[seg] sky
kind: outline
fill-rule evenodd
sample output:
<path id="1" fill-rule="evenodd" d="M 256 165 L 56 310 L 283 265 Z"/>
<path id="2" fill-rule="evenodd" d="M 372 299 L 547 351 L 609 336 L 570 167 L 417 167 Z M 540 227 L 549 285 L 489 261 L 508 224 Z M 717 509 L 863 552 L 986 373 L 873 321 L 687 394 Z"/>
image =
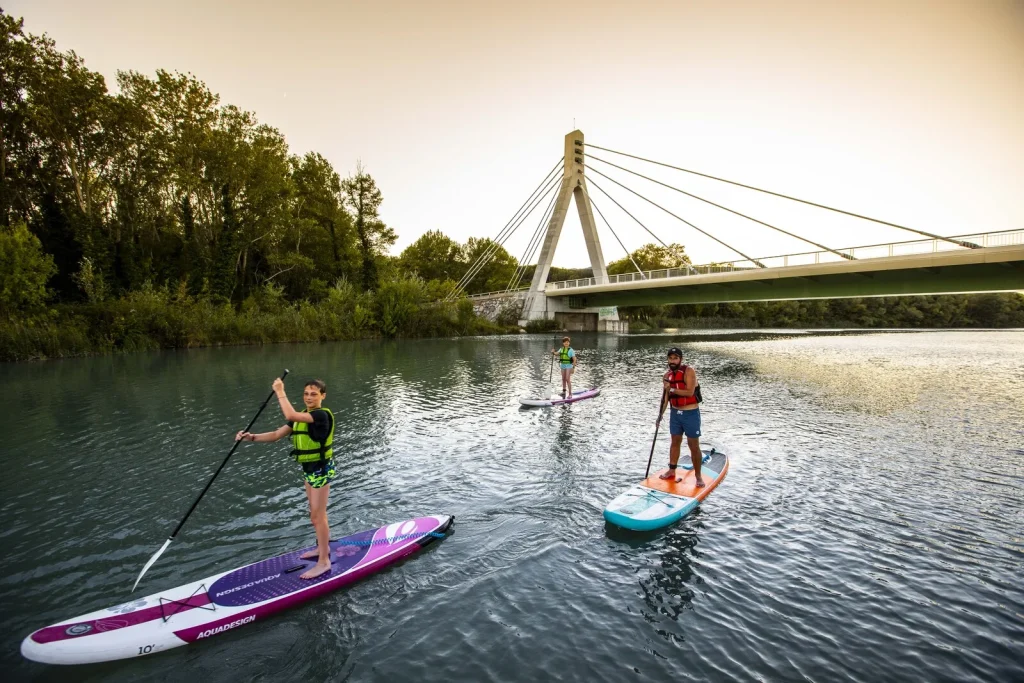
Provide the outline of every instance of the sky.
<path id="1" fill-rule="evenodd" d="M 27 32 L 52 36 L 61 50 L 73 49 L 113 87 L 117 70 L 191 72 L 222 97 L 282 131 L 293 153 L 320 152 L 346 177 L 361 162 L 383 191 L 382 217 L 399 235 L 396 254 L 428 230 L 437 229 L 458 240 L 496 236 L 560 156 L 565 135 L 578 127 L 587 142 L 944 235 L 1024 229 L 1024 0 L 801 2 L 793 0 L 695 0 L 555 3 L 520 0 L 513 2 L 178 0 L 174 4 L 125 0 L 1 0 L 6 13 L 24 17 Z M 813 209 L 590 148 L 595 155 L 834 248 L 915 239 L 916 235 Z M 808 245 L 591 159 L 589 164 L 749 256 L 766 256 L 815 250 Z M 591 177 L 663 241 L 682 243 L 695 263 L 732 260 L 737 254 L 594 173 Z M 654 239 L 592 186 L 593 200 L 629 251 Z M 590 265 L 575 210 L 571 208 L 555 256 L 555 266 L 578 267 Z M 543 203 L 505 245 L 519 257 L 541 218 Z M 599 217 L 599 237 L 607 262 L 625 254 Z"/>

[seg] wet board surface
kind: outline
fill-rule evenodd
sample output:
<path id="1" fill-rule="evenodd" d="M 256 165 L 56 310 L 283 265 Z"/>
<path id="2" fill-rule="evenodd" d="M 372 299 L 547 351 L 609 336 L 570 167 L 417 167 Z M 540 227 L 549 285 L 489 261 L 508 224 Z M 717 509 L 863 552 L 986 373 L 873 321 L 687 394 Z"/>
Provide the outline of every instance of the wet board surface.
<path id="1" fill-rule="evenodd" d="M 728 467 L 728 458 L 725 454 L 716 452 L 701 465 L 701 478 L 705 482 L 705 486 L 701 488 L 696 488 L 696 477 L 692 467 L 692 463 L 687 462 L 688 469 L 683 469 L 683 462 L 684 458 L 689 462 L 689 453 L 685 452 L 680 455 L 680 466 L 676 471 L 676 479 L 682 479 L 678 483 L 672 479 L 661 479 L 659 475 L 670 472 L 667 467 L 644 480 L 640 485 L 646 488 L 678 496 L 695 498 L 699 501 L 704 499 L 720 482 Z"/>
<path id="2" fill-rule="evenodd" d="M 700 488 L 696 487 L 696 478 L 692 468 L 683 470 L 682 461 L 671 479 L 661 479 L 659 475 L 672 471 L 665 468 L 626 490 L 610 502 L 603 512 L 607 521 L 627 529 L 641 531 L 653 530 L 672 524 L 688 514 L 722 482 L 729 468 L 728 455 L 715 451 L 704 451 L 701 473 L 705 486 Z M 683 453 L 680 460 L 688 459 L 688 453 Z"/>
<path id="3" fill-rule="evenodd" d="M 365 531 L 331 541 L 332 566 L 330 571 L 308 581 L 298 577 L 316 564 L 316 559 L 302 560 L 299 556 L 313 547 L 304 548 L 212 576 L 198 581 L 64 621 L 35 631 L 22 641 L 21 652 L 27 659 L 52 664 L 76 664 L 106 661 L 148 655 L 225 632 L 326 594 L 380 571 L 443 536 L 453 523 L 453 516 L 440 515 L 412 519 Z"/>
<path id="4" fill-rule="evenodd" d="M 578 401 L 596 397 L 600 394 L 600 387 L 595 387 L 573 392 L 571 398 L 561 398 L 559 394 L 553 398 L 543 398 L 539 397 L 531 398 L 524 397 L 519 399 L 520 404 L 529 407 L 549 407 L 553 406 L 573 403 Z"/>

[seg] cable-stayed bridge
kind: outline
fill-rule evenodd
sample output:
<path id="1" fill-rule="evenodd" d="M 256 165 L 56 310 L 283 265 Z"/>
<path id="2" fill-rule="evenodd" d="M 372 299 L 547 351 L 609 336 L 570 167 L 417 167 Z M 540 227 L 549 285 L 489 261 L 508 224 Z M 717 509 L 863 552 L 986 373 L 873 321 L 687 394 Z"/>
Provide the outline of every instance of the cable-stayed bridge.
<path id="1" fill-rule="evenodd" d="M 1024 229 L 945 236 L 588 143 L 578 129 L 565 136 L 564 154 L 462 279 L 450 297 L 458 297 L 489 260 L 547 199 L 546 206 L 505 290 L 470 297 L 478 301 L 513 298 L 522 301 L 521 321 L 558 319 L 576 329 L 620 330 L 616 306 L 988 292 L 1024 290 Z M 624 165 L 631 162 L 685 174 L 867 224 L 882 227 L 907 239 L 857 246 L 831 247 L 809 236 L 724 205 L 662 181 Z M 594 211 L 628 257 L 628 249 L 591 194 L 591 187 L 617 208 L 616 215 L 640 227 L 671 254 L 676 252 L 643 222 L 622 201 L 638 199 L 738 258 L 695 266 L 681 253 L 674 267 L 644 271 L 630 256 L 632 271 L 609 275 L 602 250 Z M 609 174 L 641 180 L 646 186 L 668 190 L 752 224 L 791 243 L 794 239 L 814 249 L 769 256 L 753 256 L 738 244 L 724 242 L 720 233 L 706 223 L 701 227 Z M 593 276 L 575 280 L 547 282 L 552 262 L 570 204 L 574 199 Z M 536 257 L 536 266 L 529 286 L 523 286 L 524 275 Z"/>

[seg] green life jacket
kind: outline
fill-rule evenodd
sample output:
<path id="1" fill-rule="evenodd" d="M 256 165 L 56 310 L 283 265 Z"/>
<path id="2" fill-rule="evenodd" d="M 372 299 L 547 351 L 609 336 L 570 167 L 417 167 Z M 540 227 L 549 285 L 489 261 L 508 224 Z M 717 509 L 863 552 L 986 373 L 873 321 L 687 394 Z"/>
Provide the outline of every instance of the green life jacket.
<path id="1" fill-rule="evenodd" d="M 312 439 L 309 434 L 310 423 L 295 421 L 292 427 L 292 437 L 293 449 L 290 453 L 298 463 L 322 462 L 331 459 L 334 455 L 332 446 L 335 427 L 335 420 L 332 412 L 328 409 L 323 407 L 318 410 L 324 410 L 330 418 L 330 429 L 326 440 L 322 443 Z M 310 412 L 306 408 L 303 412 Z"/>
<path id="2" fill-rule="evenodd" d="M 572 359 L 569 355 L 569 351 L 571 350 L 571 347 L 568 349 L 563 346 L 559 350 L 559 362 L 562 364 L 572 364 Z"/>

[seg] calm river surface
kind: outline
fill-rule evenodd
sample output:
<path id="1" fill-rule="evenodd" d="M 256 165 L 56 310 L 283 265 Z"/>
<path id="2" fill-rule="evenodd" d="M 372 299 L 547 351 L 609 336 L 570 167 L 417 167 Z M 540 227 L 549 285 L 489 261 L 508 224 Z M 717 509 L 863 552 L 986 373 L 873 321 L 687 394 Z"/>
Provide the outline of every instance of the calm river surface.
<path id="1" fill-rule="evenodd" d="M 759 331 L 573 337 L 581 363 L 576 386 L 601 385 L 601 397 L 558 409 L 520 409 L 516 398 L 545 388 L 551 339 L 537 336 L 229 348 L 0 366 L 2 452 L 0 484 L 0 658 L 5 680 L 190 681 L 676 681 L 681 680 L 1024 681 L 1024 331 L 835 334 Z M 422 514 L 455 514 L 454 534 L 406 562 L 323 599 L 197 644 L 134 660 L 79 667 L 47 667 L 21 659 L 19 641 L 37 627 L 126 601 L 135 575 L 181 518 L 285 366 L 290 369 L 289 396 L 300 406 L 302 378 L 321 377 L 339 422 L 335 445 L 341 467 L 328 508 L 335 537 Z M 139 586 L 143 596 L 292 549 L 312 541 L 300 479 L 284 444 L 242 446 L 175 541 Z M 664 349 L 680 345 L 702 380 L 705 442 L 732 455 L 727 479 L 692 516 L 662 532 L 639 535 L 605 527 L 601 510 L 619 491 L 642 478 L 653 431 Z M 256 427 L 267 431 L 283 421 L 272 403 Z M 667 439 L 659 439 L 656 464 L 667 458 Z"/>

